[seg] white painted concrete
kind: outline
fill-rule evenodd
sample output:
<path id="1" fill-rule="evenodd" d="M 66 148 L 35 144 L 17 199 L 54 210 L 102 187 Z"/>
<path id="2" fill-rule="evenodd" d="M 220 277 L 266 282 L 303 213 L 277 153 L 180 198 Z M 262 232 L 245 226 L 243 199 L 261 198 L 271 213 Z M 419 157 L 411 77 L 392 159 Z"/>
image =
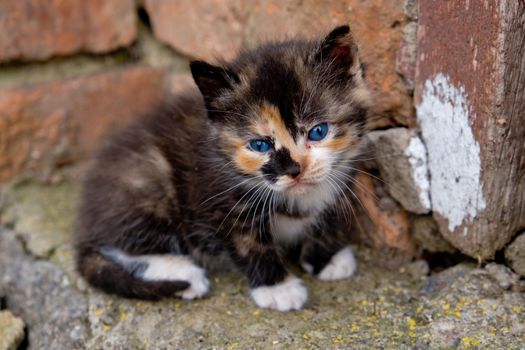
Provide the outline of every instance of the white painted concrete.
<path id="1" fill-rule="evenodd" d="M 413 136 L 410 140 L 409 144 L 404 153 L 407 157 L 412 169 L 412 177 L 418 191 L 420 203 L 422 207 L 428 210 L 431 210 L 430 189 L 430 183 L 428 171 L 427 151 L 424 144 L 418 136 Z"/>

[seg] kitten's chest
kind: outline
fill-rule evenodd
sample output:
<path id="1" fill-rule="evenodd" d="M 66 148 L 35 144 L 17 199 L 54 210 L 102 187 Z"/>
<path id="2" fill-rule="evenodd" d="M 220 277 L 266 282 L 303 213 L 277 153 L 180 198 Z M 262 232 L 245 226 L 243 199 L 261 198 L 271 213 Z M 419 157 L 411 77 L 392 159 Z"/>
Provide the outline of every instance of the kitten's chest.
<path id="1" fill-rule="evenodd" d="M 329 189 L 324 190 L 320 185 L 316 192 L 311 193 L 307 196 L 300 197 L 289 199 L 283 202 L 271 219 L 272 235 L 275 241 L 285 244 L 296 242 L 313 230 L 313 228 L 322 218 L 324 212 L 334 205 L 335 197 Z"/>
<path id="2" fill-rule="evenodd" d="M 273 239 L 279 243 L 287 244 L 296 242 L 306 235 L 311 229 L 318 219 L 317 215 L 311 215 L 302 217 L 292 216 L 278 213 L 272 217 L 272 223 L 271 227 Z"/>

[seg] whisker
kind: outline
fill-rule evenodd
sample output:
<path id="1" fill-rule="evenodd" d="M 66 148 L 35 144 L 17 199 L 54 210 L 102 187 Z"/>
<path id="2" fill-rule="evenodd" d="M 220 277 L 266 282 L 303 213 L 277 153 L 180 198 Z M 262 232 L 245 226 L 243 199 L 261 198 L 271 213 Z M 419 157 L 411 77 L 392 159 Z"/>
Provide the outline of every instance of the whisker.
<path id="1" fill-rule="evenodd" d="M 219 193 L 212 196 L 201 203 L 198 205 L 200 206 L 204 204 L 210 200 L 217 197 L 234 189 L 246 183 L 247 182 L 263 177 L 265 175 L 259 175 L 245 180 Z"/>

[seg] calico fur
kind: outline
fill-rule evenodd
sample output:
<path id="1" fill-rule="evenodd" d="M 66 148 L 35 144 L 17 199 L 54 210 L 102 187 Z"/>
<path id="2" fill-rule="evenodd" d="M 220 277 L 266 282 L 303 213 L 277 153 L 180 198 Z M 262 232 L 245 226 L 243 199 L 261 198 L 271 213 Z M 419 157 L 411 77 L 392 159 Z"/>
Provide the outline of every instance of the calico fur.
<path id="1" fill-rule="evenodd" d="M 252 297 L 259 306 L 281 310 L 300 309 L 307 300 L 307 290 L 299 279 L 287 271 L 286 262 L 292 251 L 307 271 L 327 280 L 350 277 L 356 268 L 352 253 L 338 235 L 339 224 L 352 215 L 348 201 L 352 194 L 352 166 L 359 153 L 369 102 L 355 43 L 347 26 L 340 26 L 319 41 L 293 40 L 265 44 L 255 49 L 241 52 L 235 60 L 214 65 L 200 61 L 191 62 L 192 74 L 199 90 L 177 96 L 133 125 L 109 139 L 96 155 L 85 177 L 75 233 L 78 271 L 95 287 L 127 297 L 149 299 L 179 296 L 189 299 L 204 296 L 210 287 L 203 268 L 226 257 L 247 277 Z M 318 123 L 328 123 L 330 129 L 326 139 L 314 142 L 307 139 L 308 132 Z M 271 144 L 271 151 L 263 153 L 254 151 L 248 143 L 259 138 Z"/>

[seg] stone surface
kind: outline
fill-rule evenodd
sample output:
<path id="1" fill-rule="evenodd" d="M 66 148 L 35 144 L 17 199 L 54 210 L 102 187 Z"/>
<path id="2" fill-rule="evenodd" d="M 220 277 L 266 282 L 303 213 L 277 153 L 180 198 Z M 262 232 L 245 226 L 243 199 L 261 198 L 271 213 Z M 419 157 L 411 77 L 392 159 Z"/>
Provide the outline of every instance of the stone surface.
<path id="1" fill-rule="evenodd" d="M 381 177 L 384 181 L 391 196 L 395 199 L 408 211 L 419 214 L 425 214 L 430 211 L 429 184 L 426 154 L 426 149 L 417 135 L 414 130 L 402 128 L 393 128 L 383 131 L 377 131 L 369 133 L 367 137 L 374 150 L 374 157 L 380 171 Z"/>
<path id="2" fill-rule="evenodd" d="M 72 286 L 70 280 L 59 267 L 46 260 L 37 260 L 30 256 L 25 255 L 22 245 L 11 231 L 0 230 L 0 290 L 6 297 L 8 308 L 22 317 L 28 327 L 29 349 L 83 349 L 89 333 L 86 322 L 88 308 L 86 298 Z"/>
<path id="3" fill-rule="evenodd" d="M 24 324 L 23 320 L 18 317 L 14 316 L 10 311 L 6 310 L 2 310 L 0 313 L 0 350 L 16 350 L 22 342 L 24 338 L 25 334 L 24 329 Z"/>
<path id="4" fill-rule="evenodd" d="M 0 209 L 5 208 L 0 214 L 0 222 L 11 227 L 25 242 L 25 247 L 31 254 L 40 258 L 48 257 L 57 247 L 68 242 L 71 235 L 71 229 L 75 208 L 71 204 L 77 202 L 78 190 L 78 184 L 63 182 L 52 188 L 40 184 L 24 182 L 0 189 Z"/>
<path id="5" fill-rule="evenodd" d="M 522 233 L 515 238 L 505 249 L 505 257 L 510 267 L 517 273 L 525 277 L 525 233 Z"/>
<path id="6" fill-rule="evenodd" d="M 116 0 L 112 1 L 98 0 L 85 1 L 81 0 L 62 1 L 58 0 L 16 0 L 18 1 L 0 1 L 0 61 L 21 60 L 42 60 L 57 55 L 65 55 L 81 51 L 97 53 L 105 52 L 129 45 L 135 39 L 136 31 L 135 5 L 133 0 Z"/>
<path id="7" fill-rule="evenodd" d="M 415 125 L 411 98 L 403 81 L 396 72 L 396 57 L 403 35 L 403 27 L 408 20 L 405 14 L 402 1 L 375 0 L 371 1 L 350 0 L 340 1 L 305 1 L 295 0 L 284 2 L 269 0 L 262 0 L 246 2 L 235 0 L 196 1 L 160 0 L 145 0 L 144 4 L 150 18 L 156 36 L 176 49 L 194 57 L 209 59 L 218 57 L 233 58 L 241 46 L 253 47 L 259 42 L 269 39 L 280 39 L 297 35 L 317 38 L 324 35 L 335 26 L 350 23 L 360 49 L 362 60 L 367 65 L 367 79 L 375 96 L 374 127 L 400 124 L 410 126 Z"/>
<path id="8" fill-rule="evenodd" d="M 118 126 L 127 124 L 139 115 L 146 112 L 159 102 L 164 93 L 164 70 L 138 66 L 129 66 L 93 75 L 65 81 L 52 82 L 24 87 L 0 89 L 0 154 L 0 183 L 4 183 L 22 170 L 33 170 L 45 175 L 55 168 L 86 157 L 97 145 L 101 136 Z"/>
<path id="9" fill-rule="evenodd" d="M 441 235 L 437 224 L 430 214 L 426 216 L 416 216 L 411 219 L 411 233 L 416 241 L 422 248 L 431 252 L 447 252 L 452 253 L 457 250 Z"/>
<path id="10" fill-rule="evenodd" d="M 521 1 L 479 1 L 457 0 L 444 2 L 437 0 L 419 1 L 418 62 L 416 77 L 416 96 L 417 116 L 423 139 L 427 147 L 431 180 L 431 196 L 433 213 L 443 235 L 456 247 L 466 254 L 480 260 L 490 259 L 511 240 L 517 231 L 525 227 L 525 178 L 524 174 L 525 154 L 525 127 L 522 116 L 525 105 L 525 46 L 523 42 L 525 27 L 525 3 Z"/>
<path id="11" fill-rule="evenodd" d="M 7 307 L 25 320 L 28 328 L 29 349 L 148 349 L 152 348 L 209 349 L 274 348 L 278 349 L 315 348 L 367 349 L 374 348 L 418 349 L 435 348 L 491 348 L 520 349 L 525 335 L 525 296 L 523 286 L 512 285 L 519 282 L 503 266 L 496 265 L 481 269 L 469 264 L 463 264 L 428 277 L 428 264 L 419 261 L 403 266 L 394 272 L 378 267 L 380 259 L 387 259 L 363 247 L 357 247 L 356 252 L 359 263 L 357 273 L 350 281 L 322 282 L 301 274 L 310 290 L 310 299 L 304 310 L 286 313 L 258 309 L 248 297 L 246 281 L 238 273 L 217 271 L 210 274 L 213 285 L 212 293 L 203 300 L 185 301 L 175 299 L 156 302 L 129 300 L 103 294 L 81 283 L 72 266 L 70 245 L 60 245 L 50 259 L 36 259 L 28 254 L 14 232 L 0 228 L 0 295 L 5 296 Z M 35 201 L 42 202 L 43 198 L 36 197 Z"/>

